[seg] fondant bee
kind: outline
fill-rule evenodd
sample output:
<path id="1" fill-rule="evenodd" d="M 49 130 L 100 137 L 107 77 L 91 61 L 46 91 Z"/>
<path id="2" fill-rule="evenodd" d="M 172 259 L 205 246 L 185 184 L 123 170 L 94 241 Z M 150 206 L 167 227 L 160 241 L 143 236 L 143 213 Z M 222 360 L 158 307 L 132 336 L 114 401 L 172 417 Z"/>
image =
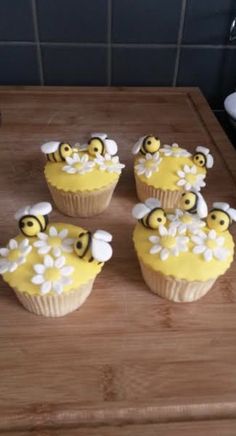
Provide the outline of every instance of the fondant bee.
<path id="1" fill-rule="evenodd" d="M 199 167 L 201 167 L 212 168 L 214 163 L 214 159 L 212 155 L 210 154 L 210 150 L 207 148 L 202 146 L 198 146 L 193 156 L 193 162 Z"/>
<path id="2" fill-rule="evenodd" d="M 112 248 L 110 244 L 109 244 L 112 240 L 112 235 L 105 231 L 101 230 L 97 230 L 94 234 L 88 231 L 82 232 L 79 235 L 74 244 L 74 248 L 75 252 L 78 256 L 80 258 L 88 262 L 94 262 L 102 263 L 107 261 L 111 258 L 112 254 Z"/>
<path id="3" fill-rule="evenodd" d="M 199 192 L 195 191 L 191 190 L 193 191 L 188 191 L 183 193 L 181 197 L 180 204 L 180 208 L 192 214 L 198 214 L 199 218 L 204 218 L 207 216 L 208 212 L 208 208 L 206 203 L 203 197 Z"/>
<path id="4" fill-rule="evenodd" d="M 47 160 L 51 162 L 61 162 L 66 160 L 66 158 L 71 156 L 74 150 L 73 149 L 70 144 L 62 142 L 56 141 L 52 141 L 46 143 L 41 146 L 41 149 L 44 154 L 46 154 Z"/>
<path id="5" fill-rule="evenodd" d="M 214 203 L 213 204 L 213 208 L 209 213 L 207 217 L 207 224 L 210 229 L 214 229 L 218 232 L 223 232 L 227 230 L 234 220 L 235 222 L 236 220 L 236 209 L 231 208 L 229 204 L 228 203 L 220 202 L 216 202 Z"/>
<path id="6" fill-rule="evenodd" d="M 41 202 L 31 206 L 27 206 L 22 208 L 17 211 L 15 215 L 15 219 L 18 220 L 18 224 L 21 231 L 25 236 L 30 237 L 36 236 L 40 232 L 45 231 L 48 223 L 48 215 L 52 210 L 52 205 L 48 202 Z"/>
<path id="7" fill-rule="evenodd" d="M 144 227 L 152 229 L 157 229 L 160 225 L 164 225 L 166 222 L 166 215 L 165 211 L 161 208 L 161 205 L 159 200 L 155 198 L 150 198 L 145 201 L 145 203 L 139 203 L 135 205 L 132 211 L 132 213 L 133 217 L 140 221 L 143 225 Z"/>
<path id="8" fill-rule="evenodd" d="M 104 155 L 107 153 L 112 156 L 116 154 L 118 149 L 117 144 L 114 140 L 108 138 L 106 133 L 93 133 L 87 144 L 80 145 L 79 147 L 79 151 L 86 151 L 92 156 L 96 156 L 97 154 Z"/>
<path id="9" fill-rule="evenodd" d="M 148 135 L 140 138 L 139 139 L 135 144 L 132 149 L 132 153 L 134 154 L 138 154 L 139 152 L 144 155 L 148 153 L 150 154 L 154 154 L 155 153 L 160 149 L 161 143 L 159 138 L 152 135 Z"/>

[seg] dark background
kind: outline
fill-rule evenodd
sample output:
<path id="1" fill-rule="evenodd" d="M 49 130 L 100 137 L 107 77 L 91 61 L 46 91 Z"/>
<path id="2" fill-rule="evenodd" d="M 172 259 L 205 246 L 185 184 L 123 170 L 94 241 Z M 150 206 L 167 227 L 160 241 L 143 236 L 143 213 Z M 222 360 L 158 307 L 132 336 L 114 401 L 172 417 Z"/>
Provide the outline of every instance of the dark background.
<path id="1" fill-rule="evenodd" d="M 0 85 L 94 85 L 195 86 L 199 85 L 214 110 L 222 110 L 224 97 L 233 90 L 236 84 L 236 43 L 229 43 L 229 32 L 230 24 L 236 12 L 236 0 L 0 0 Z"/>

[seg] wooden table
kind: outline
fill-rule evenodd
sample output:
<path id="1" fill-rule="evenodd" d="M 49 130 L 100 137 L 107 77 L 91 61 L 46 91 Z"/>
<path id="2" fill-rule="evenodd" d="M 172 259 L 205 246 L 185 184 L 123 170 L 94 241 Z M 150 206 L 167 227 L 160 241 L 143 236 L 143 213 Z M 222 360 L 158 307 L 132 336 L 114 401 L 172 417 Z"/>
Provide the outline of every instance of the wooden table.
<path id="1" fill-rule="evenodd" d="M 235 264 L 204 298 L 198 302 L 189 304 L 173 304 L 150 293 L 142 280 L 132 245 L 131 236 L 134 223 L 130 211 L 136 200 L 132 168 L 131 146 L 139 136 L 151 132 L 159 135 L 163 142 L 178 142 L 192 151 L 196 145 L 203 144 L 210 147 L 215 157 L 215 167 L 209 171 L 207 188 L 203 191 L 210 205 L 214 200 L 228 201 L 236 208 L 236 154 L 199 90 L 194 88 L 108 88 L 0 88 L 1 125 L 0 130 L 0 193 L 1 209 L 0 220 L 1 232 L 0 243 L 5 244 L 17 231 L 13 213 L 21 205 L 51 199 L 42 175 L 44 160 L 38 147 L 41 143 L 54 139 L 64 139 L 73 143 L 85 140 L 91 131 L 106 131 L 119 142 L 121 161 L 127 165 L 109 209 L 100 216 L 85 220 L 63 217 L 55 210 L 51 219 L 80 224 L 92 229 L 104 228 L 114 234 L 114 256 L 97 279 L 93 293 L 79 311 L 60 319 L 46 319 L 26 312 L 18 302 L 10 289 L 1 280 L 0 305 L 0 432 L 10 431 L 15 435 L 128 435 L 225 435 L 236 435 L 236 281 Z"/>

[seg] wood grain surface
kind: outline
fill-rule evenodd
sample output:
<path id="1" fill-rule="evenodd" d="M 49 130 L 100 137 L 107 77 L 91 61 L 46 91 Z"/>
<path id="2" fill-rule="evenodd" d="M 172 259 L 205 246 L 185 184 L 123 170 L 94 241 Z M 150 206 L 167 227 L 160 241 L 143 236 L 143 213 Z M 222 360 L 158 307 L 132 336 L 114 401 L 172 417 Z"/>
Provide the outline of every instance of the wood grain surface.
<path id="1" fill-rule="evenodd" d="M 136 201 L 132 167 L 131 147 L 138 137 L 150 132 L 158 134 L 163 142 L 178 142 L 191 151 L 199 144 L 210 146 L 215 158 L 215 166 L 209 172 L 204 193 L 209 205 L 214 201 L 227 201 L 236 208 L 236 154 L 199 90 L 194 88 L 99 88 L 0 88 L 0 109 L 1 115 L 0 138 L 0 244 L 4 245 L 18 231 L 13 216 L 16 209 L 23 205 L 50 199 L 43 175 L 44 158 L 39 149 L 40 144 L 53 139 L 64 140 L 71 142 L 84 141 L 92 131 L 105 131 L 118 142 L 121 160 L 126 166 L 109 209 L 99 216 L 88 219 L 64 218 L 55 208 L 50 220 L 79 224 L 90 229 L 103 228 L 114 234 L 114 256 L 97 279 L 92 294 L 79 311 L 60 319 L 47 319 L 26 312 L 18 302 L 10 289 L 0 280 L 0 433 L 11 431 L 16 434 L 62 435 L 66 434 L 95 435 L 170 435 L 172 430 L 178 435 L 236 435 L 236 292 L 235 263 L 202 300 L 189 304 L 177 304 L 166 301 L 149 292 L 142 279 L 132 245 L 132 230 L 135 223 L 131 216 L 131 210 Z"/>

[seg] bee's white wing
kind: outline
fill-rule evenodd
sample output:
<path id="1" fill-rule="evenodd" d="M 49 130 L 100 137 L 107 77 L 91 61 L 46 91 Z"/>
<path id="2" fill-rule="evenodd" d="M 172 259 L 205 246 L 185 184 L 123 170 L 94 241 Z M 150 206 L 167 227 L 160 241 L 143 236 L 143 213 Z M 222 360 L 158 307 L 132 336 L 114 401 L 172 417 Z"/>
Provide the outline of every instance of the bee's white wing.
<path id="1" fill-rule="evenodd" d="M 137 154 L 139 152 L 142 145 L 143 141 L 145 137 L 141 137 L 134 145 L 132 148 L 132 154 Z"/>
<path id="2" fill-rule="evenodd" d="M 30 208 L 30 206 L 27 206 L 20 208 L 15 214 L 14 216 L 16 220 L 18 220 L 24 216 L 29 214 Z"/>
<path id="3" fill-rule="evenodd" d="M 207 147 L 201 146 L 197 146 L 196 148 L 196 152 L 199 152 L 205 154 L 203 155 L 207 155 L 210 151 Z"/>
<path id="4" fill-rule="evenodd" d="M 52 207 L 50 203 L 48 202 L 41 202 L 34 205 L 30 208 L 30 214 L 37 215 L 43 215 L 43 216 L 48 214 L 52 211 Z"/>
<path id="5" fill-rule="evenodd" d="M 161 206 L 161 203 L 159 199 L 155 198 L 148 198 L 145 202 L 145 204 L 148 208 L 152 210 L 152 209 L 157 208 Z"/>
<path id="6" fill-rule="evenodd" d="M 106 139 L 105 142 L 106 151 L 111 155 L 115 155 L 117 152 L 118 148 L 117 144 L 114 140 L 108 139 Z"/>
<path id="7" fill-rule="evenodd" d="M 198 198 L 197 205 L 197 214 L 198 214 L 200 218 L 205 218 L 208 214 L 208 208 L 207 204 L 204 199 L 202 195 L 198 192 L 197 193 Z"/>
<path id="8" fill-rule="evenodd" d="M 88 144 L 87 143 L 85 144 L 79 144 L 76 146 L 78 151 L 86 151 L 88 148 Z"/>
<path id="9" fill-rule="evenodd" d="M 41 151 L 45 154 L 53 153 L 56 152 L 60 144 L 60 142 L 58 141 L 51 141 L 46 143 L 41 146 Z"/>
<path id="10" fill-rule="evenodd" d="M 112 248 L 109 243 L 93 238 L 92 237 L 91 249 L 92 255 L 94 258 L 96 260 L 100 262 L 105 262 L 109 260 L 112 256 L 112 252 L 113 254 Z"/>
<path id="11" fill-rule="evenodd" d="M 149 208 L 143 203 L 139 203 L 135 205 L 132 210 L 132 216 L 137 219 L 141 219 L 150 212 L 150 208 Z"/>
<path id="12" fill-rule="evenodd" d="M 233 221 L 236 221 L 236 209 L 231 208 L 230 207 L 228 211 L 227 211 Z"/>
<path id="13" fill-rule="evenodd" d="M 227 211 L 230 207 L 231 206 L 227 203 L 223 202 L 214 202 L 213 204 L 213 208 L 220 209 L 224 211 Z"/>
<path id="14" fill-rule="evenodd" d="M 105 133 L 100 133 L 94 132 L 96 133 L 93 133 L 90 135 L 92 139 L 94 137 L 99 138 L 104 141 L 107 137 L 107 134 Z"/>
<path id="15" fill-rule="evenodd" d="M 210 154 L 208 154 L 207 157 L 207 168 L 212 168 L 214 164 L 214 159 L 212 155 Z"/>
<path id="16" fill-rule="evenodd" d="M 95 239 L 107 242 L 111 242 L 112 240 L 112 235 L 110 233 L 103 230 L 98 230 L 93 234 L 93 238 L 95 238 Z"/>

